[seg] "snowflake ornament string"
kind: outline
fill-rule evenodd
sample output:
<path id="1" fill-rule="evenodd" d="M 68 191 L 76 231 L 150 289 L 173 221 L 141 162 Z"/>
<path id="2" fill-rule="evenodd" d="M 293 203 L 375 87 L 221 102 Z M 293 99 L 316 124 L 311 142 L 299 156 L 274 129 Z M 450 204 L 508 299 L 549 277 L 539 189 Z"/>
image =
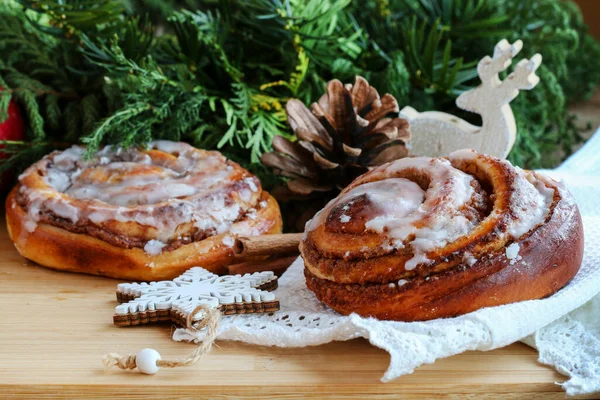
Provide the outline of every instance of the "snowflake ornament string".
<path id="1" fill-rule="evenodd" d="M 224 315 L 254 313 L 267 313 L 279 310 L 279 302 L 271 291 L 277 288 L 277 278 L 272 272 L 268 271 L 242 275 L 233 275 L 219 276 L 199 267 L 194 267 L 172 281 L 165 281 L 145 283 L 124 283 L 117 286 L 116 296 L 120 304 L 116 307 L 113 319 L 114 324 L 121 327 L 138 325 L 164 321 L 169 321 L 183 326 L 188 317 L 198 305 L 203 304 L 218 310 Z M 193 316 L 193 323 L 203 319 L 203 313 L 199 313 Z"/>

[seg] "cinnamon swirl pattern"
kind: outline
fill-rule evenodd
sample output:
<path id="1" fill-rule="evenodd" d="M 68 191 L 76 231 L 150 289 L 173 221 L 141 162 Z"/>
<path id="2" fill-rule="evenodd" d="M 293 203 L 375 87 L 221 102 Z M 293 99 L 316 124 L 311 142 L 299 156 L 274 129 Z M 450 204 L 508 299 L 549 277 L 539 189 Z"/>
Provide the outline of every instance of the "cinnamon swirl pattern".
<path id="1" fill-rule="evenodd" d="M 259 180 L 247 171 L 217 152 L 200 150 L 184 143 L 154 141 L 145 149 L 123 149 L 107 146 L 87 161 L 84 157 L 85 148 L 76 146 L 61 152 L 53 152 L 26 170 L 7 199 L 6 206 L 9 234 L 22 255 L 40 264 L 54 268 L 135 280 L 167 279 L 179 275 L 189 267 L 199 265 L 219 274 L 233 259 L 232 246 L 236 235 L 250 236 L 281 232 L 281 219 L 278 205 L 268 193 L 262 190 Z"/>
<path id="2" fill-rule="evenodd" d="M 355 313 L 385 319 L 411 321 L 456 316 L 484 307 L 546 297 L 562 288 L 578 271 L 583 254 L 583 232 L 580 214 L 572 197 L 561 184 L 539 174 L 512 166 L 508 161 L 479 154 L 471 150 L 462 150 L 451 154 L 448 158 L 406 158 L 382 166 L 359 177 L 309 222 L 300 248 L 304 260 L 307 285 L 321 301 L 343 314 Z"/>

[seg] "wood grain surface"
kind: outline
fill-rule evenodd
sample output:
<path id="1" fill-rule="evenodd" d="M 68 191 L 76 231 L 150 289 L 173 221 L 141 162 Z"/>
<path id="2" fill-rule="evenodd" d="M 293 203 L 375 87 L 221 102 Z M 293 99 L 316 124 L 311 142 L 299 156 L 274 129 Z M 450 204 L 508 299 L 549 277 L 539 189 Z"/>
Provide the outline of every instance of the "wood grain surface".
<path id="1" fill-rule="evenodd" d="M 239 399 L 246 398 L 273 399 L 315 398 L 366 399 L 565 399 L 565 394 L 556 383 L 567 379 L 551 368 L 538 364 L 536 351 L 520 343 L 490 352 L 468 352 L 420 367 L 413 373 L 386 384 L 379 382 L 389 363 L 389 355 L 364 340 L 338 342 L 311 348 L 285 349 L 263 347 L 220 341 L 207 357 L 194 366 L 161 371 L 152 377 L 118 370 L 105 372 L 100 359 L 107 352 L 131 353 L 145 347 L 155 348 L 165 357 L 173 358 L 185 355 L 193 348 L 190 344 L 171 341 L 172 326 L 168 325 L 131 328 L 117 328 L 112 325 L 117 280 L 52 271 L 35 265 L 21 258 L 8 238 L 3 219 L 0 219 L 0 300 L 2 307 L 0 322 L 0 399 L 94 398 L 99 399 L 141 398 L 156 399 L 183 398 Z M 591 102 L 578 106 L 581 122 L 592 120 L 595 127 L 600 121 L 600 95 L 596 95 Z"/>
<path id="2" fill-rule="evenodd" d="M 536 362 L 536 352 L 521 343 L 491 352 L 468 352 L 421 367 L 415 373 L 386 384 L 379 382 L 390 360 L 387 353 L 371 346 L 364 340 L 341 342 L 311 348 L 285 349 L 261 347 L 221 341 L 211 354 L 194 366 L 161 371 L 152 377 L 118 370 L 105 372 L 100 360 L 103 354 L 110 352 L 130 353 L 145 347 L 157 349 L 164 357 L 184 356 L 193 345 L 171 341 L 172 325 L 118 328 L 111 325 L 117 280 L 52 271 L 27 262 L 17 253 L 2 226 L 0 233 L 0 300 L 3 305 L 0 334 L 0 398 L 48 398 L 77 397 L 114 399 L 137 397 L 162 399 L 179 397 L 238 398 L 378 398 L 437 398 L 460 399 L 476 398 L 543 399 L 564 398 L 564 394 L 554 382 L 564 380 L 563 376 Z"/>

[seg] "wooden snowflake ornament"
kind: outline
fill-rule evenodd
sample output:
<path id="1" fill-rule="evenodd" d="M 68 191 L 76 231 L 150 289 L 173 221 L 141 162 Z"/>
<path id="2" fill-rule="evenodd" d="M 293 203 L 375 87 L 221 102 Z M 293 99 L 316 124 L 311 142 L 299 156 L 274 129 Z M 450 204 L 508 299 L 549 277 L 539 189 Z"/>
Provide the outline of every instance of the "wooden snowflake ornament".
<path id="1" fill-rule="evenodd" d="M 273 312 L 279 310 L 279 302 L 271 291 L 277 288 L 277 277 L 271 272 L 259 272 L 251 274 L 219 276 L 199 267 L 194 267 L 172 281 L 165 281 L 145 283 L 127 283 L 119 284 L 116 291 L 117 299 L 121 304 L 116 307 L 113 319 L 115 326 L 133 326 L 163 321 L 170 321 L 179 325 L 184 325 L 188 316 L 200 303 L 219 309 L 223 315 L 268 312 Z M 203 316 L 199 313 L 193 317 L 193 322 L 201 320 Z"/>
<path id="2" fill-rule="evenodd" d="M 480 114 L 483 122 L 481 126 L 475 126 L 450 114 L 432 111 L 420 113 L 410 107 L 406 107 L 400 111 L 400 116 L 410 121 L 412 136 L 409 154 L 413 156 L 445 156 L 454 151 L 465 148 L 472 148 L 478 152 L 502 158 L 506 157 L 513 146 L 516 136 L 516 126 L 514 116 L 509 104 L 518 94 L 520 90 L 532 90 L 540 80 L 535 72 L 542 62 L 541 54 L 535 54 L 530 60 L 524 59 L 517 63 L 512 73 L 501 82 L 498 74 L 509 67 L 513 58 L 522 50 L 522 41 L 518 40 L 512 45 L 504 39 L 495 46 L 493 58 L 487 56 L 478 63 L 477 71 L 482 83 L 476 88 L 461 94 L 456 101 L 457 106 L 464 110 Z"/>

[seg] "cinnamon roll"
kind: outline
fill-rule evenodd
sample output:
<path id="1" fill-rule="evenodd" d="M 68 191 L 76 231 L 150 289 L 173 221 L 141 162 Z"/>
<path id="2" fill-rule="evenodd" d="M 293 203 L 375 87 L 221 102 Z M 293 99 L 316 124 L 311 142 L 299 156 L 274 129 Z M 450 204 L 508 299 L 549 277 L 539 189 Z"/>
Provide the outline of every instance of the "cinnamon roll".
<path id="1" fill-rule="evenodd" d="M 540 174 L 515 167 L 505 160 L 479 154 L 472 150 L 460 150 L 445 158 L 406 158 L 386 164 L 357 178 L 308 223 L 300 248 L 304 260 L 307 285 L 321 301 L 343 314 L 355 313 L 376 318 L 407 321 L 423 320 L 460 315 L 482 308 L 549 296 L 565 286 L 578 271 L 583 255 L 583 232 L 580 214 L 574 200 L 563 185 Z"/>
<path id="2" fill-rule="evenodd" d="M 19 252 L 25 257 L 49 268 L 134 280 L 156 280 L 173 278 L 193 266 L 200 266 L 217 273 L 226 272 L 225 267 L 232 262 L 234 238 L 239 235 L 250 236 L 281 232 L 281 217 L 277 203 L 262 187 L 256 177 L 218 152 L 199 150 L 187 144 L 156 140 L 145 149 L 123 149 L 107 146 L 89 159 L 84 158 L 85 148 L 76 146 L 61 152 L 53 152 L 31 166 L 20 176 L 18 185 L 12 190 L 6 201 L 6 216 L 9 234 Z"/>

